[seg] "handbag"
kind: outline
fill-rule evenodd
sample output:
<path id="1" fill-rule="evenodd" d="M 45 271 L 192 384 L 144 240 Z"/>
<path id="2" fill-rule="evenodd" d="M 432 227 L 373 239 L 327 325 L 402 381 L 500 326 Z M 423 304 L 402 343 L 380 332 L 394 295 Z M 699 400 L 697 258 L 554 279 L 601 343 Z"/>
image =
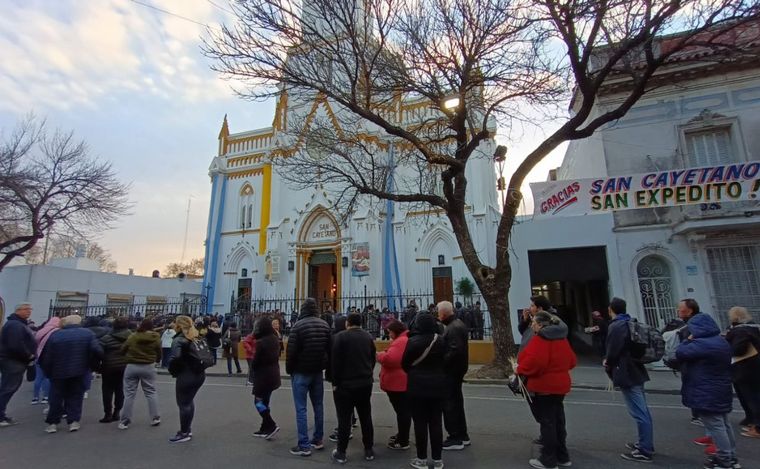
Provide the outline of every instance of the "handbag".
<path id="1" fill-rule="evenodd" d="M 36 364 L 32 363 L 26 367 L 26 379 L 28 382 L 32 382 L 36 380 L 36 376 L 37 372 L 36 368 Z"/>
<path id="2" fill-rule="evenodd" d="M 229 330 L 227 333 L 225 337 L 223 339 L 222 344 L 224 348 L 230 348 L 232 344 L 232 343 Z"/>

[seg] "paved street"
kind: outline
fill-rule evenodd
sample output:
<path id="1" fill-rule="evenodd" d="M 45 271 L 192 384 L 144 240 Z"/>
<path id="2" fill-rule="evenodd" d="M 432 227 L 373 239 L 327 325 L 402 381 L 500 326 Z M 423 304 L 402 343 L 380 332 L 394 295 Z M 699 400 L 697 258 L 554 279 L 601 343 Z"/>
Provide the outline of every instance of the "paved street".
<path id="1" fill-rule="evenodd" d="M 333 445 L 327 441 L 326 449 L 308 458 L 291 457 L 287 449 L 295 443 L 295 424 L 288 381 L 273 397 L 274 415 L 282 429 L 274 441 L 261 441 L 250 436 L 260 422 L 251 405 L 250 387 L 246 387 L 242 378 L 209 378 L 196 400 L 196 419 L 193 427 L 194 441 L 172 446 L 165 440 L 179 428 L 177 410 L 174 402 L 173 381 L 162 375 L 158 383 L 163 422 L 159 428 L 149 428 L 144 399 L 141 395 L 136 404 L 134 423 L 129 430 L 119 431 L 114 423 L 107 425 L 96 422 L 101 416 L 99 380 L 95 381 L 85 408 L 81 431 L 73 434 L 63 431 L 50 435 L 43 433 L 42 406 L 29 406 L 31 390 L 28 384 L 15 396 L 8 412 L 20 421 L 20 425 L 0 430 L 0 468 L 17 469 L 50 467 L 53 462 L 57 469 L 106 467 L 113 468 L 168 468 L 172 467 L 213 469 L 220 466 L 231 468 L 275 466 L 279 468 L 324 467 L 331 465 L 329 453 Z M 528 460 L 536 451 L 530 442 L 539 431 L 524 402 L 507 394 L 501 386 L 467 385 L 466 403 L 473 446 L 464 452 L 444 453 L 444 461 L 449 468 L 526 468 Z M 575 467 L 592 469 L 638 467 L 636 463 L 625 462 L 618 457 L 623 444 L 634 437 L 634 425 L 627 415 L 619 393 L 575 389 L 566 400 L 570 452 Z M 655 421 L 658 466 L 672 468 L 701 468 L 702 450 L 691 443 L 691 439 L 701 435 L 700 428 L 689 424 L 689 412 L 680 406 L 680 396 L 652 395 L 650 401 Z M 349 466 L 362 467 L 404 468 L 413 451 L 390 451 L 382 445 L 392 433 L 394 417 L 384 394 L 378 390 L 373 397 L 377 458 L 373 463 L 362 460 L 359 431 L 349 447 Z M 747 468 L 760 468 L 760 442 L 738 437 L 739 457 Z M 329 391 L 326 406 L 326 429 L 331 430 L 336 421 Z M 741 415 L 735 412 L 731 419 L 737 423 Z"/>

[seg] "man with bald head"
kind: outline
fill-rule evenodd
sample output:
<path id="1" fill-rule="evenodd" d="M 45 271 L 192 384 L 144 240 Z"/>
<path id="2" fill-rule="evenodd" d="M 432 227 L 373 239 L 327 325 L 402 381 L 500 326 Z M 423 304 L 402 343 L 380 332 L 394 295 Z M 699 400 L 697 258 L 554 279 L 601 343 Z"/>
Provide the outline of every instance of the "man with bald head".
<path id="1" fill-rule="evenodd" d="M 28 303 L 23 303 L 16 306 L 13 314 L 9 316 L 0 333 L 0 427 L 7 427 L 18 423 L 13 419 L 8 417 L 5 413 L 8 402 L 21 386 L 26 368 L 34 360 L 36 351 L 36 342 L 33 334 L 27 323 L 32 312 L 32 306 Z"/>
<path id="2" fill-rule="evenodd" d="M 443 337 L 446 348 L 444 359 L 444 365 L 447 377 L 447 396 L 444 403 L 444 425 L 449 437 L 443 443 L 443 450 L 462 450 L 471 444 L 467 429 L 462 388 L 464 377 L 468 370 L 468 328 L 461 320 L 456 318 L 452 303 L 448 301 L 443 301 L 437 304 L 438 318 L 445 327 Z"/>

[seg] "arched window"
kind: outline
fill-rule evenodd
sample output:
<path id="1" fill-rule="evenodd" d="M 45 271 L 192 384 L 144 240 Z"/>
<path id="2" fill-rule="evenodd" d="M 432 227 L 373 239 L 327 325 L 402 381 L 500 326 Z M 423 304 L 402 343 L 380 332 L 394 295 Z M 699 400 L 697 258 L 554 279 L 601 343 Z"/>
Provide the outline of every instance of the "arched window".
<path id="1" fill-rule="evenodd" d="M 240 229 L 252 228 L 253 210 L 253 188 L 249 183 L 245 183 L 240 191 L 239 208 L 240 217 L 239 224 Z"/>
<path id="2" fill-rule="evenodd" d="M 668 322 L 675 317 L 675 299 L 673 295 L 673 282 L 670 265 L 663 257 L 656 255 L 649 255 L 640 260 L 637 266 L 637 274 L 644 315 L 648 324 L 660 330 Z"/>

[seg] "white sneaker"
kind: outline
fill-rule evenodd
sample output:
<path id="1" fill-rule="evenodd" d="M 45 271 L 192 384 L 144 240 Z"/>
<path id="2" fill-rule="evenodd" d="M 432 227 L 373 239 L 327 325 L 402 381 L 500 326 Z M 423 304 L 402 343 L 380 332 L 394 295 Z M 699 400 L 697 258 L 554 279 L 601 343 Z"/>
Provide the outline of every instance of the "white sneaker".
<path id="1" fill-rule="evenodd" d="M 442 460 L 435 460 L 434 459 L 433 464 L 434 469 L 442 469 L 444 468 L 444 464 Z"/>
<path id="2" fill-rule="evenodd" d="M 79 422 L 71 422 L 73 423 L 69 424 L 69 430 L 70 432 L 74 432 L 78 431 L 81 427 L 81 426 Z"/>
<path id="3" fill-rule="evenodd" d="M 419 458 L 415 458 L 410 461 L 410 466 L 415 469 L 428 469 L 428 465 L 426 460 L 423 460 Z"/>
<path id="4" fill-rule="evenodd" d="M 45 428 L 45 432 L 48 433 L 55 433 L 58 431 L 57 426 L 56 424 L 50 424 Z"/>

